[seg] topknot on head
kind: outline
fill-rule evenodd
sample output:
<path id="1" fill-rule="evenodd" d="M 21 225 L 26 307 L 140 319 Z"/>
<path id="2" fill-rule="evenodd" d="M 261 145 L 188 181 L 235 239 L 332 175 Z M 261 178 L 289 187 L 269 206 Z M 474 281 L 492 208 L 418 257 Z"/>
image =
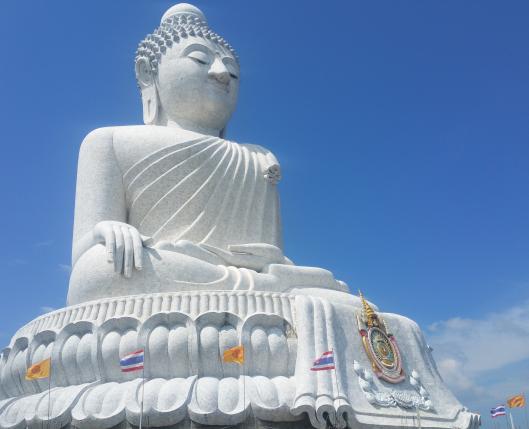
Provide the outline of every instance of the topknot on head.
<path id="1" fill-rule="evenodd" d="M 140 60 L 149 62 L 151 71 L 155 74 L 158 72 L 158 66 L 161 61 L 163 56 L 169 48 L 190 36 L 203 38 L 214 42 L 221 45 L 231 53 L 238 63 L 238 58 L 232 46 L 228 44 L 226 40 L 214 33 L 208 26 L 205 16 L 199 9 L 192 5 L 185 3 L 181 3 L 172 7 L 166 11 L 162 18 L 160 26 L 151 33 L 139 44 L 135 57 L 136 65 Z"/>
<path id="2" fill-rule="evenodd" d="M 201 10 L 194 6 L 190 4 L 186 3 L 180 3 L 173 6 L 167 10 L 164 14 L 161 19 L 161 23 L 170 18 L 180 15 L 184 15 L 193 17 L 197 18 L 205 23 L 207 23 L 205 16 Z"/>

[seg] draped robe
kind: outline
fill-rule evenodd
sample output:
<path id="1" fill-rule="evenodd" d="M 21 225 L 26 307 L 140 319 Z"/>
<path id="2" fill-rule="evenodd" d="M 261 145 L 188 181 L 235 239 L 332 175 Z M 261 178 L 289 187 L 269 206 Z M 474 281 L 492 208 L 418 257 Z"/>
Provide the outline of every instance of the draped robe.
<path id="1" fill-rule="evenodd" d="M 122 296 L 141 293 L 202 290 L 258 290 L 283 292 L 299 288 L 317 288 L 347 290 L 345 285 L 336 281 L 329 271 L 319 268 L 290 265 L 288 261 L 266 265 L 261 272 L 242 267 L 230 266 L 219 258 L 211 259 L 212 253 L 195 245 L 204 244 L 230 252 L 230 245 L 243 244 L 266 244 L 282 248 L 278 193 L 276 184 L 280 177 L 278 162 L 270 152 L 260 146 L 236 143 L 215 137 L 160 127 L 119 127 L 111 130 L 112 165 L 105 164 L 108 171 L 119 171 L 120 199 L 124 201 L 126 216 L 125 222 L 137 228 L 142 235 L 150 238 L 144 246 L 142 270 L 135 270 L 129 279 L 113 271 L 113 264 L 108 263 L 104 246 L 96 245 L 85 252 L 74 265 L 70 279 L 68 302 L 72 304 L 114 296 Z M 97 160 L 82 166 L 85 171 L 91 172 L 98 169 Z M 78 202 L 83 200 L 83 182 L 78 183 Z M 105 175 L 98 177 L 103 187 L 96 193 L 104 193 Z M 84 182 L 92 186 L 92 176 L 84 174 Z M 84 206 L 80 213 L 91 212 L 91 207 Z M 107 162 L 110 155 L 104 155 L 102 161 Z M 110 200 L 105 203 L 111 208 L 114 201 Z"/>
<path id="2" fill-rule="evenodd" d="M 203 136 L 182 143 L 178 143 L 156 150 L 138 161 L 123 174 L 129 219 L 128 223 L 134 226 L 144 235 L 153 237 L 156 242 L 163 240 L 169 241 L 188 240 L 195 243 L 205 243 L 225 249 L 231 244 L 265 243 L 281 247 L 281 236 L 277 187 L 265 177 L 269 168 L 278 164 L 273 154 L 258 146 L 239 144 L 215 137 Z"/>

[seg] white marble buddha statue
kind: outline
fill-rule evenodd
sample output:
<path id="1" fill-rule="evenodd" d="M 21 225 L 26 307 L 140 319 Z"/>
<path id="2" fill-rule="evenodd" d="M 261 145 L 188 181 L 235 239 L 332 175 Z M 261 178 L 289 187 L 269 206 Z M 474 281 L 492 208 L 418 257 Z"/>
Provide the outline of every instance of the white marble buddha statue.
<path id="1" fill-rule="evenodd" d="M 334 280 L 332 274 L 323 269 L 294 266 L 283 254 L 277 184 L 280 178 L 279 164 L 273 154 L 260 146 L 234 143 L 223 138 L 225 128 L 236 106 L 239 89 L 239 62 L 231 46 L 209 29 L 202 11 L 188 4 L 179 4 L 168 10 L 163 17 L 159 28 L 140 43 L 135 60 L 135 71 L 143 102 L 144 125 L 102 128 L 91 132 L 82 143 L 79 159 L 73 244 L 73 264 L 68 297 L 69 305 L 101 298 L 141 293 L 192 290 L 224 290 L 247 289 L 287 292 L 299 287 L 347 290 L 346 286 Z"/>
<path id="2" fill-rule="evenodd" d="M 419 416 L 423 429 L 477 429 L 480 418 L 463 407 L 444 385 L 419 326 L 405 317 L 378 311 L 377 307 L 348 293 L 346 286 L 325 269 L 296 266 L 283 255 L 277 186 L 280 176 L 279 163 L 270 152 L 259 146 L 224 140 L 224 131 L 236 104 L 239 87 L 239 63 L 231 47 L 209 29 L 202 13 L 192 5 L 180 4 L 167 10 L 158 29 L 139 44 L 135 63 L 137 80 L 141 90 L 145 125 L 102 128 L 89 133 L 82 145 L 79 160 L 73 245 L 73 263 L 67 307 L 41 315 L 20 328 L 0 354 L 0 429 L 47 428 L 127 428 L 139 426 L 165 428 L 228 427 L 249 424 L 257 428 L 399 428 Z M 145 358 L 142 373 L 122 371 L 119 359 L 141 348 Z M 50 358 L 52 376 L 47 380 L 25 378 L 28 368 Z M 244 346 L 244 365 L 223 360 L 223 352 L 235 346 Z"/>

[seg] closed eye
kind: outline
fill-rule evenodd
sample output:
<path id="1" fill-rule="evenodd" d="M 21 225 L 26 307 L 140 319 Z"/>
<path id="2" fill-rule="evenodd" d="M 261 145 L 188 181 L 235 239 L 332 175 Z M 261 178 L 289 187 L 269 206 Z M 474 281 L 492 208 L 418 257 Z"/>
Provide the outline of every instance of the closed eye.
<path id="1" fill-rule="evenodd" d="M 208 55 L 202 51 L 196 50 L 194 51 L 193 51 L 188 54 L 188 58 L 189 58 L 200 64 L 205 65 L 210 63 L 210 59 Z"/>
<path id="2" fill-rule="evenodd" d="M 190 56 L 189 58 L 190 58 L 196 62 L 200 64 L 205 65 L 207 64 L 207 62 L 203 60 Z"/>
<path id="3" fill-rule="evenodd" d="M 238 76 L 232 73 L 230 73 L 231 78 L 235 79 L 236 81 L 238 78 Z"/>

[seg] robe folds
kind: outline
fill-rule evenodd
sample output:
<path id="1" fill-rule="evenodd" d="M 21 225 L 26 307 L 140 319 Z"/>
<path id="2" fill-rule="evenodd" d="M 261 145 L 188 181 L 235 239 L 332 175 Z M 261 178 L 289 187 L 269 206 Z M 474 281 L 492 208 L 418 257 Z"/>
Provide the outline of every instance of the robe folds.
<path id="1" fill-rule="evenodd" d="M 158 149 L 138 161 L 124 173 L 123 177 L 130 224 L 136 227 L 142 234 L 152 237 L 156 243 L 162 240 L 172 242 L 186 240 L 196 243 L 203 243 L 226 249 L 230 244 L 267 243 L 281 248 L 281 238 L 278 193 L 275 184 L 267 178 L 267 171 L 279 163 L 272 154 L 259 146 L 239 144 L 212 136 L 204 136 Z"/>

